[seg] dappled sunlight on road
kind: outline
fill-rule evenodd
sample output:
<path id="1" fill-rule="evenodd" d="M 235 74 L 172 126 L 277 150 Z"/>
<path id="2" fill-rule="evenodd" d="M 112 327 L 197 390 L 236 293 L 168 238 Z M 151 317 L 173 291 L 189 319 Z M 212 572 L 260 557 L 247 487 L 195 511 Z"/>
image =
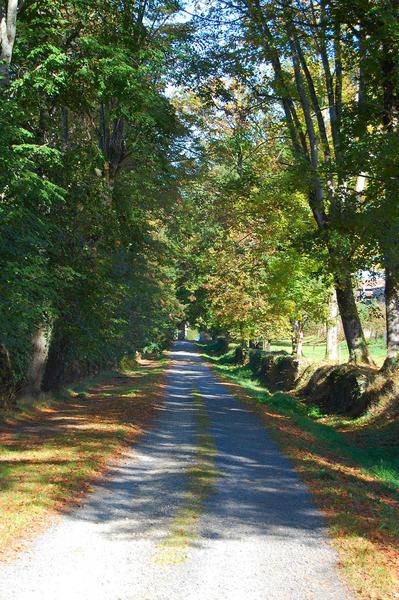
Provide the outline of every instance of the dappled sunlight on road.
<path id="1" fill-rule="evenodd" d="M 167 377 L 165 401 L 160 408 L 153 428 L 124 461 L 113 466 L 108 478 L 96 486 L 95 492 L 84 505 L 38 539 L 30 557 L 24 556 L 0 574 L 0 590 L 5 590 L 10 580 L 19 583 L 7 591 L 7 600 L 42 600 L 45 596 L 77 600 L 131 600 L 136 597 L 157 600 L 223 600 L 227 598 L 251 600 L 285 600 L 319 598 L 327 600 L 345 600 L 349 597 L 337 578 L 335 554 L 327 544 L 321 517 L 287 459 L 282 456 L 256 417 L 234 399 L 223 384 L 216 380 L 189 343 L 179 342 L 170 354 L 171 364 Z M 199 427 L 198 400 L 202 407 L 202 423 L 212 454 L 211 466 L 206 466 Z M 32 590 L 32 595 L 21 594 L 21 590 Z"/>

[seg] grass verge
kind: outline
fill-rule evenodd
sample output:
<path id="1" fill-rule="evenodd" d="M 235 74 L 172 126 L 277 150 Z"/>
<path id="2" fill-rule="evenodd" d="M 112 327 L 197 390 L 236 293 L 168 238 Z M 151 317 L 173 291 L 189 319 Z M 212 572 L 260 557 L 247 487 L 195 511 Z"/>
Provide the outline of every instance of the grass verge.
<path id="1" fill-rule="evenodd" d="M 368 438 L 363 427 L 361 440 L 354 434 L 353 427 L 347 430 L 340 422 L 323 418 L 315 407 L 307 406 L 288 394 L 280 392 L 271 393 L 251 379 L 252 374 L 249 369 L 223 363 L 223 359 L 205 355 L 204 356 L 220 379 L 230 387 L 231 392 L 259 415 L 285 454 L 292 459 L 300 475 L 309 486 L 318 504 L 326 515 L 334 544 L 338 551 L 342 568 L 351 587 L 359 598 L 371 600 L 391 600 L 399 598 L 399 485 L 398 438 L 396 437 L 396 452 L 392 445 L 387 446 L 370 431 Z"/>
<path id="2" fill-rule="evenodd" d="M 93 484 L 106 470 L 110 460 L 124 453 L 128 444 L 135 442 L 153 417 L 162 398 L 166 360 L 144 361 L 131 371 L 124 373 L 111 373 L 94 378 L 66 389 L 62 395 L 40 405 L 4 419 L 0 427 L 0 558 L 13 557 L 17 551 L 25 547 L 27 540 L 48 524 L 51 517 L 63 512 L 80 503 Z"/>

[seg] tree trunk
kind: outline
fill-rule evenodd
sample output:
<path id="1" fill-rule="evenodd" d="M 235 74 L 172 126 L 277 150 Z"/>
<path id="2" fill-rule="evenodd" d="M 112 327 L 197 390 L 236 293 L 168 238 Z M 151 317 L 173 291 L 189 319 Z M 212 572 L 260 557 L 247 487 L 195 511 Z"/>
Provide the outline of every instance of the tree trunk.
<path id="1" fill-rule="evenodd" d="M 295 356 L 297 351 L 297 339 L 293 332 L 291 336 L 292 348 L 292 355 Z"/>
<path id="2" fill-rule="evenodd" d="M 10 81 L 9 68 L 9 64 L 2 62 L 0 64 L 0 89 L 9 87 Z"/>
<path id="3" fill-rule="evenodd" d="M 4 345 L 0 344 L 0 407 L 7 409 L 15 406 L 15 386 L 12 375 L 11 363 L 9 353 Z"/>
<path id="4" fill-rule="evenodd" d="M 330 295 L 329 299 L 328 308 L 328 315 L 326 325 L 327 332 L 326 339 L 326 360 L 337 361 L 338 359 L 338 306 L 336 292 L 337 291 L 333 290 Z"/>
<path id="5" fill-rule="evenodd" d="M 301 328 L 298 334 L 297 352 L 296 356 L 297 358 L 301 358 L 303 355 L 303 331 Z"/>
<path id="6" fill-rule="evenodd" d="M 399 230 L 398 197 L 399 189 L 396 177 L 388 177 L 386 185 L 383 212 L 389 216 L 389 222 L 384 225 L 382 244 L 384 252 L 385 274 L 386 281 L 385 286 L 387 347 L 387 357 L 383 366 L 383 371 L 392 371 L 399 368 L 399 258 L 398 254 L 399 246 L 398 240 Z M 383 126 L 386 135 L 391 137 L 395 148 L 399 135 L 399 92 L 398 87 L 399 69 L 397 47 L 389 30 L 385 32 L 381 64 L 383 95 Z M 386 5 L 390 7 L 390 15 L 396 22 L 399 17 L 399 0 L 392 0 Z"/>
<path id="7" fill-rule="evenodd" d="M 266 339 L 263 339 L 262 342 L 262 350 L 266 352 L 270 352 L 271 350 L 271 344 L 270 340 Z"/>
<path id="8" fill-rule="evenodd" d="M 52 333 L 52 339 L 46 364 L 43 379 L 42 388 L 44 391 L 48 391 L 59 388 L 65 381 L 66 377 L 66 371 L 68 368 L 69 362 L 67 349 L 68 347 L 68 340 L 62 335 L 62 331 L 58 331 L 59 324 L 55 323 Z"/>
<path id="9" fill-rule="evenodd" d="M 303 357 L 303 325 L 301 321 L 295 320 L 292 324 L 292 355 L 298 358 Z"/>
<path id="10" fill-rule="evenodd" d="M 46 366 L 51 338 L 51 326 L 42 324 L 38 326 L 38 327 L 32 339 L 33 352 L 26 376 L 25 384 L 23 389 L 24 393 L 37 394 L 42 390 L 42 383 Z"/>
<path id="11" fill-rule="evenodd" d="M 385 293 L 386 315 L 387 352 L 387 356 L 383 366 L 383 371 L 393 371 L 399 367 L 399 269 L 395 268 L 389 268 L 387 265 L 385 272 Z"/>
<path id="12" fill-rule="evenodd" d="M 10 81 L 10 67 L 16 34 L 16 27 L 18 7 L 18 0 L 8 0 L 6 12 L 3 8 L 0 11 L 0 88 L 5 88 L 9 87 Z"/>
<path id="13" fill-rule="evenodd" d="M 355 300 L 353 288 L 350 274 L 337 277 L 335 286 L 338 305 L 349 353 L 349 362 L 357 364 L 359 363 L 374 364 L 370 358 Z"/>

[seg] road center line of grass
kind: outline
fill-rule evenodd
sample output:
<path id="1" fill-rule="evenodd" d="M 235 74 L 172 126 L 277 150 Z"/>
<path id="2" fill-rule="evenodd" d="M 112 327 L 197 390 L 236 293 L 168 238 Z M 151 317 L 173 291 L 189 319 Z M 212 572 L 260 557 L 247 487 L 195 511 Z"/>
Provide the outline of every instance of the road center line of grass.
<path id="1" fill-rule="evenodd" d="M 194 463 L 185 470 L 188 481 L 188 485 L 183 503 L 178 509 L 170 525 L 169 532 L 158 546 L 155 557 L 155 563 L 163 565 L 171 565 L 181 563 L 187 559 L 187 548 L 198 535 L 198 521 L 204 509 L 205 502 L 211 493 L 218 474 L 215 464 L 216 448 L 214 440 L 209 428 L 209 419 L 204 402 L 199 392 L 194 388 L 193 392 L 195 411 L 195 417 L 197 429 L 197 444 Z"/>

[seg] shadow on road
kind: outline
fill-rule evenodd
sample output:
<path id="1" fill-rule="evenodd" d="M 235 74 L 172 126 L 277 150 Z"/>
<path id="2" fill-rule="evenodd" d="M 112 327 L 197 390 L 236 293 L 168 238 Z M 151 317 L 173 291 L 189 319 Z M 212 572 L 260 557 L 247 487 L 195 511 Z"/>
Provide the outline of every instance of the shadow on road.
<path id="1" fill-rule="evenodd" d="M 289 462 L 282 456 L 258 419 L 239 404 L 221 383 L 217 382 L 189 343 L 179 341 L 171 354 L 173 362 L 168 375 L 165 402 L 153 429 L 137 448 L 137 459 L 116 467 L 111 473 L 111 478 L 98 487 L 98 491 L 73 518 L 107 523 L 106 535 L 118 538 L 157 537 L 184 500 L 187 489 L 187 469 L 194 462 L 197 445 L 196 439 L 195 410 L 192 393 L 194 386 L 200 393 L 209 416 L 210 428 L 217 449 L 216 464 L 218 476 L 214 490 L 206 502 L 206 509 L 201 521 L 201 534 L 204 539 L 235 539 L 247 536 L 302 537 L 305 531 L 304 543 L 319 544 L 323 524 L 304 486 L 299 481 Z M 201 544 L 200 537 L 194 543 Z"/>

